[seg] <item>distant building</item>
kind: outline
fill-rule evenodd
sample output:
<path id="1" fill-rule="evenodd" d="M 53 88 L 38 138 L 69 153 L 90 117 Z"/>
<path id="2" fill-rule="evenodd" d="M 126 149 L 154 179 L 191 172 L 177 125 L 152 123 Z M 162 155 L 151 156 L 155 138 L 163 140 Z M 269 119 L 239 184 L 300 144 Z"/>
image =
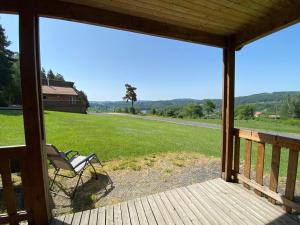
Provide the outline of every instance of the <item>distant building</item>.
<path id="1" fill-rule="evenodd" d="M 268 118 L 273 119 L 280 119 L 280 115 L 269 115 Z"/>
<path id="2" fill-rule="evenodd" d="M 42 80 L 42 86 L 43 102 L 44 108 L 45 110 L 58 111 L 67 112 L 82 113 L 86 113 L 86 102 L 80 100 L 79 97 L 78 93 L 75 87 L 74 86 L 74 82 L 62 81 L 43 79 Z"/>
<path id="3" fill-rule="evenodd" d="M 264 112 L 255 112 L 254 117 L 256 117 L 256 118 L 261 116 L 263 113 Z"/>

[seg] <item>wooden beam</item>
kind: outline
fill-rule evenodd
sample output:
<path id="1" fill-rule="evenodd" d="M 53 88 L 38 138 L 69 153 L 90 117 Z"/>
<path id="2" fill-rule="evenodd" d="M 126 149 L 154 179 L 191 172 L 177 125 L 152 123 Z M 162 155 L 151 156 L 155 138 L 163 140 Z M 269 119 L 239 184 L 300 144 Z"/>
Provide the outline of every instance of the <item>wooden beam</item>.
<path id="1" fill-rule="evenodd" d="M 227 100 L 226 95 L 227 97 L 227 75 L 226 77 L 227 71 L 227 50 L 224 49 L 223 52 L 223 79 L 222 98 L 222 125 L 221 134 L 222 138 L 221 143 L 221 159 L 222 157 L 221 164 L 221 176 L 225 171 L 226 153 L 226 114 Z"/>
<path id="2" fill-rule="evenodd" d="M 226 47 L 226 37 L 213 34 L 194 29 L 187 28 L 175 25 L 139 17 L 92 7 L 77 4 L 68 2 L 43 0 L 44 1 L 38 1 L 37 5 L 38 11 L 40 16 L 67 20 L 97 25 L 140 33 L 163 37 L 208 45 L 218 47 Z"/>
<path id="3" fill-rule="evenodd" d="M 225 124 L 226 124 L 225 128 L 226 136 L 226 142 L 225 165 L 225 179 L 226 181 L 230 181 L 232 180 L 233 158 L 233 149 L 234 127 L 234 98 L 235 64 L 235 50 L 232 48 L 228 48 L 223 50 L 227 52 L 223 55 L 227 57 L 226 58 L 225 61 L 227 70 L 225 74 L 223 74 L 227 77 L 225 78 L 226 82 L 226 87 L 225 86 L 222 88 L 226 88 L 226 94 L 227 95 L 223 97 L 226 98 L 226 116 L 224 119 L 226 120 Z"/>
<path id="4" fill-rule="evenodd" d="M 20 10 L 20 0 L 0 0 L 0 13 L 12 13 L 17 14 Z"/>
<path id="5" fill-rule="evenodd" d="M 235 35 L 235 49 L 239 49 L 245 45 L 256 40 L 275 32 L 297 23 L 300 22 L 300 2 L 294 1 L 286 7 L 284 7 L 280 10 L 274 11 L 272 13 L 272 17 L 269 16 L 262 19 L 256 23 L 257 24 L 246 29 Z"/>
<path id="6" fill-rule="evenodd" d="M 29 173 L 26 173 L 27 179 L 31 184 L 31 205 L 34 224 L 48 224 L 50 217 L 49 202 L 48 181 L 47 164 L 45 151 L 43 151 L 43 138 L 42 133 L 43 127 L 42 114 L 40 106 L 41 102 L 39 79 L 40 79 L 38 58 L 39 54 L 38 37 L 38 18 L 33 6 L 36 1 L 32 0 L 23 3 L 19 13 L 20 39 L 20 63 L 21 81 L 22 93 L 23 111 L 26 147 L 26 155 L 25 159 L 27 163 L 27 169 L 31 169 Z"/>

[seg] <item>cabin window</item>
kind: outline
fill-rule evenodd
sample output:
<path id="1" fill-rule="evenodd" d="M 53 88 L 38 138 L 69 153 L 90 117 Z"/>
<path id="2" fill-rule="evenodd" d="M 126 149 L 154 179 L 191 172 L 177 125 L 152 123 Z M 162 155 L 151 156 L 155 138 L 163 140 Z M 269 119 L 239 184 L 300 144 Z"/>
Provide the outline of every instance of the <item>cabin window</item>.
<path id="1" fill-rule="evenodd" d="M 70 104 L 76 104 L 76 97 L 74 96 L 70 96 Z"/>

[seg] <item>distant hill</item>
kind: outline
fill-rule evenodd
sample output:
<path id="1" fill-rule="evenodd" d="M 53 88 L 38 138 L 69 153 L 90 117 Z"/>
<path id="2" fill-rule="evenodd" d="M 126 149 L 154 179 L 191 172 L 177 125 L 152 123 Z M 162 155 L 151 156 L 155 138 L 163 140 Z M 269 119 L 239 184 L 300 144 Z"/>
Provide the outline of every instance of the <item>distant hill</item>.
<path id="1" fill-rule="evenodd" d="M 235 102 L 236 106 L 243 104 L 255 104 L 258 110 L 273 107 L 281 103 L 285 96 L 288 95 L 294 96 L 295 95 L 299 95 L 300 91 L 286 91 L 284 92 L 262 93 L 253 95 L 236 97 Z M 153 108 L 179 107 L 187 104 L 192 103 L 203 104 L 206 99 L 201 100 L 186 98 L 184 99 L 162 100 L 154 101 L 140 100 L 135 103 L 135 107 L 136 107 L 142 110 L 149 110 Z M 122 108 L 131 106 L 130 104 L 123 101 L 90 101 L 91 108 L 97 109 L 103 111 L 113 111 L 114 108 L 120 107 Z M 220 99 L 210 99 L 216 104 L 217 108 L 220 108 L 222 100 Z"/>

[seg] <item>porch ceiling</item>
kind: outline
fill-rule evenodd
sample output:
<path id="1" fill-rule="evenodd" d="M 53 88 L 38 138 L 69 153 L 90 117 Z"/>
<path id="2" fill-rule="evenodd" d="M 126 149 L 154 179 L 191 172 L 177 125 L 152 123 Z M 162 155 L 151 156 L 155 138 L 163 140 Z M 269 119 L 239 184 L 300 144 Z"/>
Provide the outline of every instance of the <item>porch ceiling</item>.
<path id="1" fill-rule="evenodd" d="M 247 44 L 255 40 L 271 33 L 300 21 L 300 0 L 186 0 L 77 0 L 30 0 L 36 7 L 39 14 L 43 16 L 63 19 L 94 24 L 142 33 L 199 43 L 220 47 L 227 47 L 238 49 Z M 22 7 L 22 0 L 1 0 L 0 12 L 17 11 Z M 26 3 L 26 9 L 30 5 Z"/>
<path id="2" fill-rule="evenodd" d="M 210 38 L 210 40 L 198 40 L 201 43 L 220 46 L 228 44 L 226 39 L 233 38 L 232 44 L 237 48 L 260 37 L 298 21 L 300 17 L 300 1 L 296 0 L 203 0 L 108 0 L 62 0 L 66 2 L 74 3 L 130 15 L 176 26 L 201 32 L 204 37 L 206 33 Z M 217 43 L 219 39 L 225 39 L 225 43 L 221 41 Z"/>

